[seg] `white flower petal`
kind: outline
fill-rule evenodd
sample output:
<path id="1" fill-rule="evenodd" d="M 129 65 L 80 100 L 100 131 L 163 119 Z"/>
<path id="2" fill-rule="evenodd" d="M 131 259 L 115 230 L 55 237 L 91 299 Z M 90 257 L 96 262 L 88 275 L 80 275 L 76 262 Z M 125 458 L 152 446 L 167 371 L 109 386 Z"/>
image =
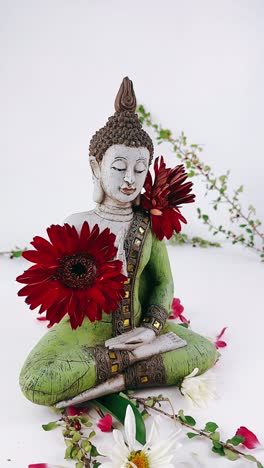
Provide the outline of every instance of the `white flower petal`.
<path id="1" fill-rule="evenodd" d="M 154 443 L 155 438 L 156 428 L 154 422 L 151 427 L 150 433 L 148 438 L 147 439 L 146 443 L 143 447 L 142 450 L 145 451 Z"/>
<path id="2" fill-rule="evenodd" d="M 200 376 L 194 376 L 195 371 L 197 374 L 197 368 L 190 374 L 184 379 L 181 385 L 181 393 L 186 397 L 191 400 L 193 404 L 203 408 L 207 405 L 206 404 L 207 400 L 211 400 L 216 398 L 217 396 L 214 385 L 214 380 L 210 374 L 211 373 L 206 373 Z"/>
<path id="3" fill-rule="evenodd" d="M 134 414 L 132 408 L 128 406 L 125 419 L 125 439 L 120 430 L 113 430 L 113 436 L 115 443 L 111 451 L 108 455 L 111 460 L 111 463 L 107 462 L 102 464 L 102 468 L 137 468 L 133 462 L 129 460 L 130 455 L 132 451 L 137 451 L 139 445 L 135 440 L 136 427 Z M 178 430 L 173 431 L 165 440 L 160 440 L 159 432 L 154 423 L 151 428 L 150 434 L 144 447 L 140 445 L 139 449 L 146 455 L 149 461 L 150 468 L 174 468 L 174 466 L 171 462 L 175 454 L 175 450 L 181 446 L 176 440 L 178 437 Z M 157 443 L 154 445 L 154 435 L 157 435 Z M 127 447 L 126 442 L 130 445 Z"/>
<path id="4" fill-rule="evenodd" d="M 100 468 L 114 468 L 113 465 L 113 463 L 111 462 L 105 462 L 107 463 L 102 463 L 100 466 Z"/>
<path id="5" fill-rule="evenodd" d="M 116 447 L 122 455 L 122 456 L 126 457 L 128 456 L 130 452 L 127 446 L 126 445 L 122 434 L 120 430 L 114 429 L 113 432 L 113 437 L 116 443 L 117 447 Z M 114 447 L 113 450 L 115 449 Z"/>
<path id="6" fill-rule="evenodd" d="M 185 377 L 185 379 L 194 378 L 192 377 L 196 376 L 199 371 L 199 368 L 195 368 L 192 372 Z"/>
<path id="7" fill-rule="evenodd" d="M 127 407 L 125 419 L 124 423 L 126 438 L 130 451 L 131 449 L 132 451 L 135 444 L 136 428 L 134 412 L 129 404 Z"/>

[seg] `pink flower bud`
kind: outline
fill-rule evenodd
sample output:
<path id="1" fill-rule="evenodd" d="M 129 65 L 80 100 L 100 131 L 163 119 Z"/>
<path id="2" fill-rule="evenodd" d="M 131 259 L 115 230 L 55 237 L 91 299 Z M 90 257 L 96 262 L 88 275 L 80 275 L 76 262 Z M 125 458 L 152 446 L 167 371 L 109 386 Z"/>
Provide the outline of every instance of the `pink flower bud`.
<path id="1" fill-rule="evenodd" d="M 243 444 L 246 448 L 251 449 L 257 448 L 255 447 L 260 444 L 260 443 L 255 434 L 245 427 L 243 426 L 237 429 L 236 434 L 236 435 L 240 435 L 244 437 L 245 440 L 244 440 Z"/>

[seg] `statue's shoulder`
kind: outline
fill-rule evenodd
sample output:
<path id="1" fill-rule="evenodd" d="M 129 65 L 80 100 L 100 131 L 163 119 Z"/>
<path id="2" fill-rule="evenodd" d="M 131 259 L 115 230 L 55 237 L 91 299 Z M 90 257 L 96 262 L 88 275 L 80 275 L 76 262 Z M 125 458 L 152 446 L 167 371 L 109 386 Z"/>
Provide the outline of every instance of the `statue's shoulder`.
<path id="1" fill-rule="evenodd" d="M 91 211 L 80 212 L 72 214 L 65 219 L 64 222 L 76 227 L 77 229 L 81 227 L 84 222 L 87 221 L 89 225 L 92 224 L 94 224 L 94 219 L 95 215 L 94 214 L 94 210 L 89 210 Z"/>

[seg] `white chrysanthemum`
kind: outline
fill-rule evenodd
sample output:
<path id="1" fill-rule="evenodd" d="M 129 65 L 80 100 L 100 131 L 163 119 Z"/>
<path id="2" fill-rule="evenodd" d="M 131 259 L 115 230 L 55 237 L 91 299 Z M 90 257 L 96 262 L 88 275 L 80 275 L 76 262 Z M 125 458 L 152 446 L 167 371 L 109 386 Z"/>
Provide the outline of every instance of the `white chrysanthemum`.
<path id="1" fill-rule="evenodd" d="M 166 440 L 158 442 L 154 444 L 154 437 L 155 427 L 153 423 L 149 437 L 145 445 L 143 446 L 138 443 L 135 438 L 136 434 L 136 427 L 134 414 L 130 405 L 128 405 L 126 412 L 124 427 L 125 429 L 125 439 L 120 430 L 113 430 L 113 436 L 116 444 L 111 449 L 111 453 L 105 455 L 109 457 L 111 461 L 101 464 L 100 468 L 174 468 L 174 466 L 171 462 L 175 454 L 174 451 L 182 445 L 176 442 L 178 435 L 178 431 L 173 432 Z"/>
<path id="2" fill-rule="evenodd" d="M 183 395 L 193 404 L 203 408 L 205 407 L 208 400 L 217 399 L 213 375 L 209 373 L 206 373 L 200 376 L 196 376 L 200 369 L 196 368 L 187 376 L 186 376 L 180 386 L 180 390 Z"/>

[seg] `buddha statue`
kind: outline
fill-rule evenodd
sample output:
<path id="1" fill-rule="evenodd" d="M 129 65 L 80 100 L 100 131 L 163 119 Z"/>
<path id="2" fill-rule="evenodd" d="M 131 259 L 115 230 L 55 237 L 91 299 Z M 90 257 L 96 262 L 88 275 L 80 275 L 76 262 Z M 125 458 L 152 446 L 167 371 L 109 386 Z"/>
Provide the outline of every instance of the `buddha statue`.
<path id="1" fill-rule="evenodd" d="M 165 242 L 153 232 L 149 211 L 141 207 L 140 197 L 153 156 L 153 144 L 150 137 L 143 129 L 136 112 L 136 101 L 132 82 L 125 77 L 115 100 L 115 114 L 109 118 L 107 124 L 94 134 L 90 144 L 89 154 L 94 183 L 94 200 L 96 205 L 93 210 L 69 216 L 64 222 L 80 231 L 85 221 L 91 229 L 98 224 L 100 231 L 108 228 L 115 236 L 116 258 L 122 262 L 122 273 L 125 278 L 123 295 L 116 309 L 102 315 L 93 321 L 84 316 L 81 326 L 72 329 L 69 316 L 65 316 L 46 333 L 28 356 L 20 374 L 20 385 L 25 397 L 37 404 L 62 407 L 123 390 L 176 385 L 196 368 L 202 373 L 214 365 L 217 355 L 214 345 L 207 339 L 168 319 L 174 294 L 173 280 Z M 74 273 L 81 276 L 81 269 Z M 112 289 L 109 285 L 109 298 Z"/>

